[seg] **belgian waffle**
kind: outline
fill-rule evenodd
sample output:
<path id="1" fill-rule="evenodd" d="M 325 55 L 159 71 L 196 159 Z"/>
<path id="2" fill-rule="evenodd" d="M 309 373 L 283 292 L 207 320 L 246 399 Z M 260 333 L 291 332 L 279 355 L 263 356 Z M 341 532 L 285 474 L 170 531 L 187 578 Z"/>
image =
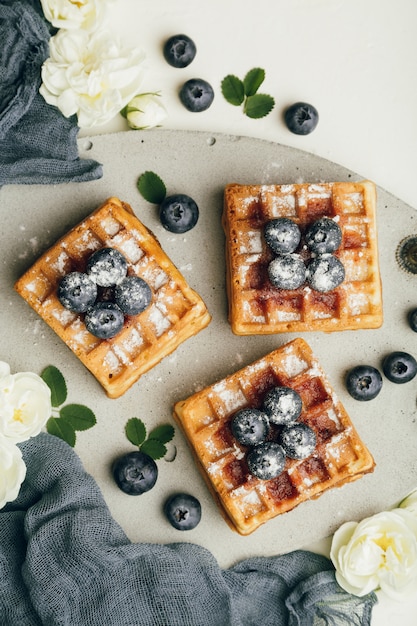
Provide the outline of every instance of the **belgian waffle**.
<path id="1" fill-rule="evenodd" d="M 226 237 L 227 286 L 229 305 L 229 320 L 234 333 L 240 335 L 314 331 L 338 331 L 352 329 L 379 328 L 382 323 L 382 296 L 378 257 L 376 219 L 376 186 L 367 180 L 359 183 L 337 183 L 248 186 L 235 184 L 228 185 L 225 190 L 223 220 Z M 342 231 L 342 245 L 336 253 L 345 268 L 345 280 L 340 286 L 327 293 L 321 293 L 303 285 L 295 290 L 278 289 L 272 286 L 267 276 L 267 267 L 273 256 L 263 238 L 263 227 L 268 220 L 284 217 L 294 220 L 303 232 L 311 223 L 324 216 L 337 220 Z M 302 239 L 298 252 L 302 256 L 307 253 Z"/>
<path id="2" fill-rule="evenodd" d="M 317 497 L 327 490 L 362 477 L 366 473 L 373 471 L 375 461 L 360 438 L 343 406 L 336 396 L 326 376 L 307 343 L 302 339 L 298 338 L 233 374 L 175 405 L 174 416 L 183 428 L 207 483 L 231 527 L 242 535 L 248 535 L 268 520 L 292 509 L 304 501 Z M 299 420 L 310 426 L 316 434 L 317 444 L 313 453 L 302 461 L 287 458 L 284 470 L 277 478 L 263 481 L 248 473 L 246 460 L 247 448 L 239 443 L 232 435 L 230 423 L 234 412 L 246 407 L 260 408 L 265 394 L 274 386 L 288 386 L 296 390 L 302 398 L 303 408 Z"/>
<path id="3" fill-rule="evenodd" d="M 143 374 L 178 347 L 181 343 L 201 330 L 210 322 L 210 316 L 203 301 L 188 285 L 184 278 L 167 256 L 152 233 L 137 219 L 129 205 L 113 197 L 65 235 L 38 259 L 34 264 L 15 284 L 15 289 L 68 346 L 97 379 L 111 398 L 119 397 Z M 128 274 L 138 276 L 145 280 L 152 289 L 152 301 L 149 307 L 139 315 L 126 317 L 124 326 L 120 333 L 111 339 L 99 339 L 88 332 L 80 314 L 70 312 L 63 307 L 57 297 L 57 285 L 62 276 L 74 270 L 84 271 L 88 257 L 95 251 L 104 247 L 112 247 L 118 249 L 128 261 Z"/>

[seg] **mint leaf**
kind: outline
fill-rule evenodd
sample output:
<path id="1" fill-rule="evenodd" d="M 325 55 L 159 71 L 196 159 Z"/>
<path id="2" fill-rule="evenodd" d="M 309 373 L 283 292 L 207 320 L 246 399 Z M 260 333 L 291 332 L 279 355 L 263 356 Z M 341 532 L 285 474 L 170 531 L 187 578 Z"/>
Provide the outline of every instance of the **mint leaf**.
<path id="1" fill-rule="evenodd" d="M 92 410 L 83 405 L 77 404 L 69 404 L 61 408 L 59 416 L 72 426 L 74 430 L 79 431 L 86 430 L 94 426 L 96 422 L 96 418 Z"/>
<path id="2" fill-rule="evenodd" d="M 247 98 L 245 103 L 244 112 L 247 116 L 254 119 L 258 119 L 264 117 L 269 114 L 272 110 L 275 104 L 274 98 L 272 96 L 265 94 L 256 94 Z"/>
<path id="3" fill-rule="evenodd" d="M 76 438 L 76 434 L 74 429 L 71 424 L 66 421 L 59 418 L 52 417 L 47 421 L 46 426 L 47 432 L 50 434 L 60 438 L 70 445 L 71 447 L 75 447 Z"/>
<path id="4" fill-rule="evenodd" d="M 133 417 L 128 420 L 125 427 L 125 432 L 126 436 L 131 443 L 136 446 L 140 447 L 146 438 L 146 428 L 144 423 L 139 418 Z"/>
<path id="5" fill-rule="evenodd" d="M 51 403 L 53 407 L 57 407 L 64 403 L 67 397 L 67 388 L 65 380 L 61 372 L 56 367 L 51 365 L 45 368 L 41 373 L 41 377 L 51 390 Z"/>
<path id="6" fill-rule="evenodd" d="M 144 199 L 149 202 L 157 205 L 161 204 L 166 196 L 166 186 L 160 177 L 155 173 L 151 171 L 145 171 L 139 178 L 137 184 L 138 189 Z"/>
<path id="7" fill-rule="evenodd" d="M 244 86 L 245 96 L 252 96 L 256 94 L 260 86 L 263 82 L 265 78 L 265 71 L 260 68 L 254 68 L 246 74 L 243 82 Z"/>
<path id="8" fill-rule="evenodd" d="M 227 75 L 221 83 L 221 90 L 223 95 L 227 102 L 233 105 L 238 106 L 242 104 L 244 100 L 245 95 L 245 91 L 243 82 L 237 77 L 233 75 Z"/>
<path id="9" fill-rule="evenodd" d="M 173 427 L 169 424 L 165 424 L 157 427 L 152 430 L 149 434 L 149 439 L 157 440 L 164 444 L 172 440 L 174 436 L 175 431 Z"/>
<path id="10" fill-rule="evenodd" d="M 159 459 L 165 456 L 167 449 L 165 445 L 161 441 L 154 439 L 146 439 L 140 447 L 140 451 L 145 453 L 155 460 Z"/>

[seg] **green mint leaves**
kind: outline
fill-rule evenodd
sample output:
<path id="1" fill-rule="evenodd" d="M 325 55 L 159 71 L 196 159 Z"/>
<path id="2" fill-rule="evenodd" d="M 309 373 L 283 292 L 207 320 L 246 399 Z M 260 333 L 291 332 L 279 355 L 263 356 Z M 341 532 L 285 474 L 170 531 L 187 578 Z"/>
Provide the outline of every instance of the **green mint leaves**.
<path id="1" fill-rule="evenodd" d="M 69 404 L 62 406 L 65 402 L 67 398 L 67 386 L 64 378 L 61 372 L 54 366 L 49 366 L 41 372 L 41 377 L 51 390 L 51 403 L 57 414 L 50 417 L 46 425 L 47 432 L 60 438 L 67 442 L 73 448 L 76 442 L 76 431 L 83 431 L 88 429 L 95 425 L 96 418 L 92 410 L 83 405 L 77 404 Z"/>
<path id="2" fill-rule="evenodd" d="M 128 420 L 125 427 L 125 432 L 126 436 L 131 443 L 139 448 L 140 451 L 145 453 L 155 460 L 162 458 L 166 455 L 167 451 L 166 443 L 170 442 L 174 436 L 175 430 L 171 425 L 167 424 L 155 427 L 147 435 L 147 430 L 145 424 L 139 418 L 133 417 Z"/>
<path id="3" fill-rule="evenodd" d="M 246 75 L 243 80 L 233 75 L 227 75 L 223 80 L 221 84 L 221 90 L 226 101 L 235 106 L 239 106 L 243 105 L 243 111 L 245 115 L 253 119 L 258 119 L 266 116 L 271 112 L 275 105 L 275 101 L 273 97 L 267 94 L 257 93 L 265 78 L 265 71 L 260 68 L 252 68 Z"/>
<path id="4" fill-rule="evenodd" d="M 166 196 L 167 191 L 165 184 L 157 174 L 151 171 L 146 171 L 138 178 L 137 185 L 138 189 L 143 198 L 150 203 L 158 205 L 162 203 Z"/>

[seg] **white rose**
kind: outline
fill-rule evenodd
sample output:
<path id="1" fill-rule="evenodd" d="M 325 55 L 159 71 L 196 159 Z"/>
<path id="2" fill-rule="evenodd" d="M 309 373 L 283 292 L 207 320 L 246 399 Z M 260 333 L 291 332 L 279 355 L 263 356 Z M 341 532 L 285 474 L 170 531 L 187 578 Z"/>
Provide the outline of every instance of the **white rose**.
<path id="1" fill-rule="evenodd" d="M 144 53 L 136 49 L 123 49 L 108 33 L 101 31 L 91 34 L 82 31 L 70 31 L 60 30 L 50 41 L 50 56 L 42 66 L 42 83 L 40 92 L 48 103 L 57 106 L 65 117 L 78 115 L 78 125 L 82 128 L 89 128 L 107 123 L 112 118 L 128 103 L 137 92 L 143 77 L 143 69 Z"/>
<path id="2" fill-rule="evenodd" d="M 17 446 L 5 438 L 0 435 L 0 509 L 4 507 L 7 502 L 12 502 L 18 496 L 21 485 L 23 483 L 26 473 L 26 468 L 21 452 Z"/>
<path id="3" fill-rule="evenodd" d="M 400 599 L 417 590 L 417 519 L 408 511 L 401 509 L 394 510 L 377 514 L 360 522 L 347 522 L 338 529 L 333 537 L 330 557 L 336 569 L 336 578 L 341 587 L 353 595 L 362 596 L 379 588 L 393 599 Z"/>
<path id="4" fill-rule="evenodd" d="M 167 118 L 167 112 L 164 106 L 160 100 L 161 96 L 157 93 L 144 93 L 134 97 L 128 104 L 124 110 L 124 114 L 130 127 L 139 130 L 149 129 L 160 125 Z"/>
<path id="5" fill-rule="evenodd" d="M 403 508 L 414 514 L 417 518 L 417 489 L 413 491 L 407 496 L 407 497 L 402 500 L 399 506 L 401 508 Z"/>
<path id="6" fill-rule="evenodd" d="M 51 391 L 45 382 L 36 374 L 29 372 L 22 372 L 13 375 L 9 373 L 0 377 L 0 435 L 15 443 L 21 442 L 39 433 L 51 415 Z"/>
<path id="7" fill-rule="evenodd" d="M 59 29 L 81 29 L 92 30 L 102 23 L 107 12 L 108 5 L 111 0 L 41 0 L 42 7 L 45 18 L 54 26 Z"/>

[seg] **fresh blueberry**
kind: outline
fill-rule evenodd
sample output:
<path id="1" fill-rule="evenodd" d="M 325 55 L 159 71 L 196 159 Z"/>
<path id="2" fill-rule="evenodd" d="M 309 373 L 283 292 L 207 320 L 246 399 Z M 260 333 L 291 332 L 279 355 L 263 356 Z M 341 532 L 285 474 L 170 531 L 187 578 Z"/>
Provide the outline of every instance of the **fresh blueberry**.
<path id="1" fill-rule="evenodd" d="M 268 417 L 260 410 L 253 408 L 247 408 L 239 411 L 232 417 L 231 425 L 232 433 L 238 441 L 244 445 L 255 445 L 264 441 L 267 437 L 270 429 Z"/>
<path id="2" fill-rule="evenodd" d="M 247 461 L 249 472 L 253 475 L 262 480 L 268 480 L 276 477 L 281 474 L 285 466 L 286 456 L 282 446 L 275 442 L 266 442 L 258 445 L 251 449 L 247 456 Z"/>
<path id="3" fill-rule="evenodd" d="M 134 451 L 124 455 L 115 461 L 112 470 L 114 479 L 121 490 L 130 495 L 140 495 L 150 490 L 155 485 L 158 475 L 158 469 L 154 460 L 148 455 L 140 451 Z"/>
<path id="4" fill-rule="evenodd" d="M 294 252 L 300 242 L 301 236 L 301 232 L 297 224 L 293 220 L 284 217 L 270 220 L 265 224 L 264 231 L 265 241 L 272 251 L 277 254 Z"/>
<path id="5" fill-rule="evenodd" d="M 368 401 L 373 399 L 380 393 L 382 386 L 382 377 L 379 371 L 374 367 L 367 365 L 359 365 L 348 371 L 346 378 L 346 384 L 347 390 L 354 399 L 361 401 Z"/>
<path id="6" fill-rule="evenodd" d="M 382 366 L 384 375 L 392 382 L 399 384 L 405 383 L 411 381 L 417 374 L 417 361 L 411 354 L 400 351 L 395 351 L 385 357 Z"/>
<path id="7" fill-rule="evenodd" d="M 408 315 L 408 320 L 410 328 L 415 332 L 417 332 L 417 308 L 412 310 L 411 310 Z"/>
<path id="8" fill-rule="evenodd" d="M 297 254 L 279 254 L 268 264 L 268 276 L 270 281 L 273 286 L 279 289 L 296 289 L 304 283 L 306 278 L 306 268 L 302 259 Z"/>
<path id="9" fill-rule="evenodd" d="M 180 100 L 186 109 L 191 112 L 201 112 L 207 110 L 212 104 L 214 97 L 214 91 L 211 85 L 207 82 L 201 79 L 191 79 L 184 83 L 179 92 Z"/>
<path id="10" fill-rule="evenodd" d="M 283 386 L 273 388 L 266 393 L 264 398 L 262 407 L 269 419 L 271 423 L 279 425 L 287 425 L 296 421 L 300 415 L 302 408 L 302 400 L 300 395 L 293 388 Z"/>
<path id="11" fill-rule="evenodd" d="M 164 199 L 159 208 L 159 213 L 161 224 L 167 230 L 174 233 L 179 234 L 189 231 L 196 225 L 199 217 L 199 210 L 197 205 L 193 199 L 187 195 L 183 194 L 177 194 L 169 196 Z"/>
<path id="12" fill-rule="evenodd" d="M 306 244 L 312 252 L 319 254 L 330 253 L 336 251 L 340 247 L 342 239 L 342 232 L 338 224 L 333 219 L 326 217 L 324 217 L 312 223 L 307 229 L 305 235 Z"/>
<path id="13" fill-rule="evenodd" d="M 74 312 L 81 313 L 85 312 L 89 307 L 93 305 L 97 297 L 97 285 L 84 273 L 74 271 L 66 275 L 60 280 L 57 291 L 57 296 L 62 305 L 67 309 Z"/>
<path id="14" fill-rule="evenodd" d="M 283 428 L 279 436 L 279 442 L 288 457 L 300 460 L 304 459 L 311 455 L 316 446 L 316 436 L 314 431 L 307 425 L 301 422 L 292 424 Z"/>
<path id="15" fill-rule="evenodd" d="M 196 53 L 196 46 L 193 40 L 185 34 L 179 34 L 170 37 L 165 43 L 163 49 L 163 55 L 168 64 L 176 68 L 182 68 L 186 67 L 194 60 Z"/>
<path id="16" fill-rule="evenodd" d="M 123 327 L 124 323 L 124 315 L 120 308 L 113 302 L 98 302 L 86 311 L 84 322 L 87 329 L 91 334 L 101 339 L 108 339 L 113 337 L 118 334 Z"/>
<path id="17" fill-rule="evenodd" d="M 343 265 L 338 258 L 331 254 L 326 254 L 313 259 L 308 265 L 306 274 L 307 280 L 311 288 L 322 293 L 328 292 L 339 286 L 345 280 L 345 270 Z"/>
<path id="18" fill-rule="evenodd" d="M 119 283 L 127 275 L 127 262 L 123 254 L 113 248 L 102 248 L 93 253 L 88 260 L 86 270 L 91 280 L 101 287 L 110 287 Z"/>
<path id="19" fill-rule="evenodd" d="M 194 529 L 199 523 L 201 519 L 201 506 L 199 501 L 194 496 L 184 493 L 179 493 L 171 496 L 167 499 L 164 505 L 164 512 L 171 525 L 175 528 L 182 531 Z"/>
<path id="20" fill-rule="evenodd" d="M 312 132 L 317 126 L 319 118 L 317 109 L 313 105 L 303 102 L 297 102 L 290 106 L 285 112 L 284 119 L 289 130 L 293 133 L 300 135 L 306 135 Z"/>
<path id="21" fill-rule="evenodd" d="M 149 305 L 152 299 L 152 291 L 147 282 L 141 278 L 136 276 L 127 276 L 115 287 L 114 294 L 115 302 L 126 315 L 136 315 L 144 311 Z"/>

